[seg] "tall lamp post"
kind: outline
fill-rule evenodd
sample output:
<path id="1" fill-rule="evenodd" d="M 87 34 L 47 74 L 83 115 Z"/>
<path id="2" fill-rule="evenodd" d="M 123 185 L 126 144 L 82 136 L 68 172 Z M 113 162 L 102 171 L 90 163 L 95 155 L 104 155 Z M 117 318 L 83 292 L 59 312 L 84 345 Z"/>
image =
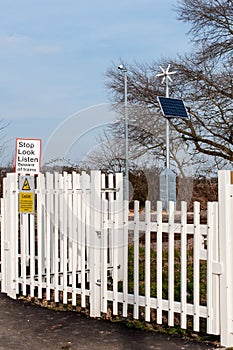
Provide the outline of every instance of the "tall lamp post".
<path id="1" fill-rule="evenodd" d="M 124 196 L 125 198 L 123 199 L 129 200 L 129 161 L 128 142 L 128 115 L 127 96 L 127 71 L 126 67 L 122 64 L 121 63 L 118 67 L 118 69 L 122 71 L 124 74 L 124 111 L 125 131 L 125 177 Z"/>

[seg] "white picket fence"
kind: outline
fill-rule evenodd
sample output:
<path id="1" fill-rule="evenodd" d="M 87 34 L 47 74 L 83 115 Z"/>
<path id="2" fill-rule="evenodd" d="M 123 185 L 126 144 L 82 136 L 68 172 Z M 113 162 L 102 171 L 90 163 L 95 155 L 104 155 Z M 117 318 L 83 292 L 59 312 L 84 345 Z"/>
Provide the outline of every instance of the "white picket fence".
<path id="1" fill-rule="evenodd" d="M 92 171 L 90 177 L 87 173 L 77 174 L 40 174 L 36 177 L 35 196 L 35 214 L 18 213 L 19 181 L 17 174 L 8 174 L 3 183 L 4 193 L 1 202 L 1 291 L 15 299 L 19 294 L 35 296 L 58 302 L 68 303 L 90 309 L 90 316 L 97 317 L 110 312 L 114 315 L 131 316 L 135 319 L 143 318 L 148 322 L 156 320 L 159 325 L 166 319 L 169 326 L 174 326 L 175 319 L 180 321 L 180 327 L 186 329 L 188 321 L 192 319 L 194 331 L 199 331 L 201 320 L 206 319 L 206 333 L 219 335 L 223 346 L 233 346 L 233 282 L 233 234 L 233 188 L 230 171 L 219 172 L 219 203 L 208 203 L 207 222 L 202 225 L 200 217 L 200 203 L 194 202 L 194 213 L 187 213 L 187 204 L 183 201 L 180 212 L 175 212 L 174 203 L 170 202 L 167 216 L 162 211 L 162 203 L 158 201 L 156 211 L 151 211 L 150 202 L 146 202 L 145 209 L 140 213 L 139 202 L 135 202 L 134 213 L 129 216 L 128 203 L 123 200 L 123 183 L 122 174 L 104 175 L 97 171 Z"/>

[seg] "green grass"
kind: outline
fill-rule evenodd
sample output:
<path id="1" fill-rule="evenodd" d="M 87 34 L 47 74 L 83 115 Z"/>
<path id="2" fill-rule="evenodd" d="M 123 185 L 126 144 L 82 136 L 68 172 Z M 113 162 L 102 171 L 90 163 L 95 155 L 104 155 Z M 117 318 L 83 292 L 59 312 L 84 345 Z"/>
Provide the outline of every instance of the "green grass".
<path id="1" fill-rule="evenodd" d="M 181 267 L 180 250 L 176 249 L 174 252 L 174 297 L 175 301 L 181 301 Z M 193 281 L 193 249 L 187 249 L 187 303 L 193 303 L 193 292 L 194 288 Z M 151 249 L 150 254 L 150 270 L 151 297 L 157 297 L 157 262 L 157 253 L 155 249 Z M 168 299 L 168 280 L 169 276 L 168 263 L 169 254 L 167 250 L 164 250 L 162 256 L 163 260 L 162 267 L 162 295 L 163 299 Z M 143 296 L 145 295 L 145 247 L 141 246 L 139 249 L 139 294 Z M 200 301 L 201 305 L 206 305 L 207 282 L 206 278 L 207 272 L 207 265 L 206 261 L 200 261 Z M 128 292 L 133 295 L 134 289 L 134 246 L 130 244 L 128 252 L 128 283 L 129 287 Z"/>

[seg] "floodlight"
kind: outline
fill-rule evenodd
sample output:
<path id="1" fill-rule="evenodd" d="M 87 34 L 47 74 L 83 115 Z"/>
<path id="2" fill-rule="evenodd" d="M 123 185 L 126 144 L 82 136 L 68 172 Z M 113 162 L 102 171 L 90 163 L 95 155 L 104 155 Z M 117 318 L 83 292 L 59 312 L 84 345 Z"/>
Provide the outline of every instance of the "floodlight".
<path id="1" fill-rule="evenodd" d="M 118 69 L 123 71 L 126 72 L 127 71 L 126 67 L 122 64 L 121 63 L 118 67 Z"/>

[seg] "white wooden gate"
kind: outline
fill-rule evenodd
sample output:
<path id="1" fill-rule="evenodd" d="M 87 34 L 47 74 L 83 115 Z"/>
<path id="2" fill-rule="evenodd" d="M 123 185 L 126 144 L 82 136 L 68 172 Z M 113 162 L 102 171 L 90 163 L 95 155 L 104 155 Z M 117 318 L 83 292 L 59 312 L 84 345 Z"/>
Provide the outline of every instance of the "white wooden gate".
<path id="1" fill-rule="evenodd" d="M 98 172 L 93 171 L 90 176 L 84 172 L 80 175 L 76 173 L 70 174 L 41 174 L 36 178 L 35 195 L 35 214 L 18 213 L 19 178 L 15 173 L 8 174 L 4 181 L 4 194 L 1 203 L 1 291 L 8 294 L 11 298 L 16 298 L 19 293 L 34 295 L 58 302 L 62 296 L 63 303 L 67 305 L 68 297 L 72 299 L 72 306 L 77 304 L 77 295 L 81 295 L 81 306 L 86 307 L 88 296 L 91 316 L 96 316 L 100 314 L 101 290 L 100 286 L 102 274 L 101 263 L 101 249 L 105 249 L 107 256 L 106 269 L 108 274 L 112 272 L 113 259 L 120 259 L 121 249 L 113 255 L 113 238 L 111 229 L 107 234 L 104 248 L 101 237 L 103 217 L 106 217 L 108 221 L 112 220 L 112 208 L 119 208 L 123 201 L 122 174 L 105 176 Z M 120 246 L 123 246 L 121 230 L 119 230 L 117 237 Z M 118 221 L 124 219 L 118 214 Z M 118 271 L 122 274 L 121 266 Z"/>
<path id="2" fill-rule="evenodd" d="M 143 317 L 147 322 L 154 321 L 161 325 L 165 318 L 169 326 L 174 326 L 175 321 L 179 321 L 180 327 L 186 329 L 191 318 L 194 331 L 200 331 L 201 320 L 206 320 L 206 333 L 220 335 L 222 346 L 233 346 L 233 273 L 233 240 L 232 236 L 233 228 L 232 214 L 233 210 L 233 189 L 230 172 L 219 172 L 219 203 L 208 203 L 207 222 L 201 223 L 200 203 L 194 202 L 194 213 L 187 213 L 187 204 L 183 201 L 180 212 L 174 211 L 174 203 L 170 202 L 168 214 L 162 211 L 162 203 L 158 201 L 156 212 L 151 211 L 150 202 L 146 202 L 145 208 L 141 213 L 136 200 L 133 215 L 128 212 L 128 202 L 123 201 L 122 174 L 104 176 L 94 170 L 89 177 L 87 173 L 77 174 L 41 174 L 36 178 L 35 201 L 36 207 L 35 214 L 18 214 L 18 175 L 8 174 L 4 181 L 4 193 L 1 203 L 1 291 L 8 294 L 11 298 L 16 298 L 20 293 L 46 299 L 90 308 L 90 316 L 98 317 L 107 312 L 124 317 L 131 316 L 136 319 Z"/>

